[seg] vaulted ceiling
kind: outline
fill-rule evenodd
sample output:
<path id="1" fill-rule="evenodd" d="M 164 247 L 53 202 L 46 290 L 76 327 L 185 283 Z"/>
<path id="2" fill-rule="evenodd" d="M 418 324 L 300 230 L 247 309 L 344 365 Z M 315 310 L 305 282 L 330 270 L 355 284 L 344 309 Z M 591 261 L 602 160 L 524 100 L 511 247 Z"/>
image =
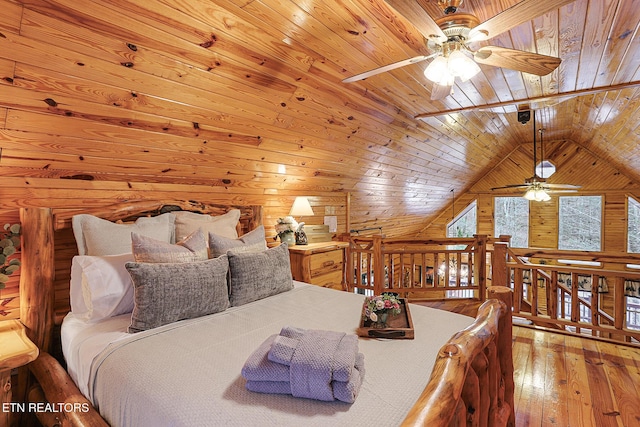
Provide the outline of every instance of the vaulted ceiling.
<path id="1" fill-rule="evenodd" d="M 483 22 L 515 5 L 524 6 L 523 23 L 473 46 L 493 45 L 559 57 L 563 62 L 546 77 L 481 64 L 481 73 L 463 84 L 457 78 L 451 95 L 432 101 L 432 85 L 423 75 L 427 60 L 351 83 L 341 82 L 349 76 L 412 57 L 431 54 L 419 23 L 397 12 L 383 0 L 39 0 L 0 0 L 0 176 L 37 179 L 73 178 L 96 182 L 126 183 L 125 191 L 166 189 L 168 185 L 202 186 L 203 193 L 215 188 L 238 201 L 277 206 L 283 195 L 313 195 L 320 199 L 350 191 L 357 224 L 370 225 L 388 218 L 403 216 L 433 217 L 448 204 L 451 191 L 464 192 L 493 171 L 503 160 L 532 142 L 532 124 L 520 125 L 515 114 L 521 104 L 536 110 L 537 127 L 545 129 L 544 141 L 574 144 L 640 183 L 640 0 L 464 0 L 458 12 L 472 14 Z M 444 15 L 436 0 L 415 0 L 434 20 Z M 522 181 L 529 176 L 508 175 L 491 183 L 501 185 Z M 14 203 L 26 204 L 24 192 Z"/>

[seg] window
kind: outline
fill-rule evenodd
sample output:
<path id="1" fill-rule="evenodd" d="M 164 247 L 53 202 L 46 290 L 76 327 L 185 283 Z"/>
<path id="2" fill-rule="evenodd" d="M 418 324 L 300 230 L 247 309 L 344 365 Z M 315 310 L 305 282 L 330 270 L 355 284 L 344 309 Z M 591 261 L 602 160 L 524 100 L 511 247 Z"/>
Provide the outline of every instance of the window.
<path id="1" fill-rule="evenodd" d="M 520 248 L 524 248 L 528 247 L 529 222 L 529 201 L 521 197 L 496 197 L 494 203 L 494 217 L 495 221 L 494 232 L 494 236 L 507 235 L 511 236 L 511 241 L 510 246 Z"/>
<path id="2" fill-rule="evenodd" d="M 640 253 L 640 203 L 632 197 L 628 197 L 627 228 L 627 251 L 631 253 Z"/>
<path id="3" fill-rule="evenodd" d="M 474 201 L 461 212 L 452 222 L 448 224 L 446 237 L 473 237 L 477 229 L 476 222 L 477 224 L 476 202 Z"/>
<path id="4" fill-rule="evenodd" d="M 567 196 L 559 198 L 559 223 L 558 248 L 562 250 L 570 250 L 601 251 L 602 212 L 602 196 Z"/>

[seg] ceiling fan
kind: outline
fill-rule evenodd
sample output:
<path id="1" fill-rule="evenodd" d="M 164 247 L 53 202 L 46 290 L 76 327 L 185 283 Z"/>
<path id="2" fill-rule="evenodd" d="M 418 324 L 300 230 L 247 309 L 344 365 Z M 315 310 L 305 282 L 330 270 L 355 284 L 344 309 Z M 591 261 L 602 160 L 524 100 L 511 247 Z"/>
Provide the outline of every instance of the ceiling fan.
<path id="1" fill-rule="evenodd" d="M 464 0 L 437 0 L 445 16 L 434 20 L 422 7 L 417 0 L 384 0 L 392 7 L 412 23 L 426 39 L 427 48 L 434 53 L 424 56 L 417 56 L 370 70 L 344 79 L 344 83 L 359 81 L 378 74 L 427 60 L 433 59 L 424 72 L 426 78 L 434 82 L 431 99 L 440 99 L 449 95 L 456 76 L 464 82 L 481 71 L 477 64 L 482 64 L 500 67 L 542 76 L 548 74 L 558 67 L 561 60 L 555 57 L 496 46 L 485 46 L 475 50 L 470 45 L 476 42 L 490 39 L 523 23 L 576 0 L 523 0 L 482 23 L 472 14 L 456 13 Z"/>
<path id="2" fill-rule="evenodd" d="M 545 168 L 554 168 L 550 162 L 544 160 L 543 139 L 544 128 L 539 130 L 540 135 L 541 155 L 542 161 L 538 165 L 537 158 L 536 131 L 535 110 L 532 110 L 533 130 L 533 177 L 525 179 L 524 184 L 515 184 L 492 188 L 491 190 L 510 189 L 520 189 L 525 190 L 523 197 L 528 200 L 535 201 L 546 201 L 550 200 L 549 194 L 564 193 L 572 193 L 578 190 L 580 186 L 568 184 L 552 184 L 546 182 L 546 177 L 551 175 L 546 173 Z"/>

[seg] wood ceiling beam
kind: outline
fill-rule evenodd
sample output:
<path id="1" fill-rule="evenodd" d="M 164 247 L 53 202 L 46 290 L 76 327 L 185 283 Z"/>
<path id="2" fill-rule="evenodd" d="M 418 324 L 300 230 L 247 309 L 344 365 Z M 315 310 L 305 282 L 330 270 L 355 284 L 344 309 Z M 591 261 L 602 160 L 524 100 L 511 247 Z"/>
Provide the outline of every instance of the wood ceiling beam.
<path id="1" fill-rule="evenodd" d="M 494 103 L 446 110 L 429 113 L 422 113 L 415 116 L 416 119 L 420 119 L 470 111 L 487 110 L 515 106 L 522 104 L 529 104 L 538 103 L 542 104 L 549 103 L 553 104 L 555 100 L 558 103 L 579 96 L 588 95 L 603 92 L 616 91 L 633 88 L 640 87 L 640 81 L 631 82 L 603 87 L 592 88 L 562 93 L 553 95 L 528 98 L 517 100 Z M 540 109 L 547 105 L 543 105 L 539 107 L 531 107 L 534 109 Z"/>

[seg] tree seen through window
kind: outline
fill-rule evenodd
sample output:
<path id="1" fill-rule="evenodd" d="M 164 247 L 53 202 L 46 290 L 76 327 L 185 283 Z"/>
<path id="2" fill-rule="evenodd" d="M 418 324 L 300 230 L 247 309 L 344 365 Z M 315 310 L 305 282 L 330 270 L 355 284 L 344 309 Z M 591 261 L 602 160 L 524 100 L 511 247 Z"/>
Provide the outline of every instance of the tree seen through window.
<path id="1" fill-rule="evenodd" d="M 511 236 L 510 247 L 524 248 L 528 247 L 529 227 L 529 201 L 521 197 L 496 197 L 494 203 L 494 218 L 495 222 L 494 231 L 494 236 L 507 235 Z"/>
<path id="2" fill-rule="evenodd" d="M 559 198 L 559 222 L 558 249 L 566 250 L 601 251 L 602 217 L 602 196 L 564 196 Z"/>

